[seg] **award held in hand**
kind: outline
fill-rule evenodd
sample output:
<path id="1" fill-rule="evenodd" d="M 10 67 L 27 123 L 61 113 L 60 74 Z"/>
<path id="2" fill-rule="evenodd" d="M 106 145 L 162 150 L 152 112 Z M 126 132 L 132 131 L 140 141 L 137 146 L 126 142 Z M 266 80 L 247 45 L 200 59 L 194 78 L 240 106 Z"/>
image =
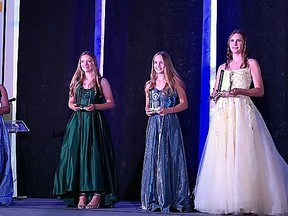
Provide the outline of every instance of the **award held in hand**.
<path id="1" fill-rule="evenodd" d="M 228 93 L 231 89 L 232 85 L 232 76 L 231 78 L 232 72 L 229 72 L 222 70 L 220 72 L 219 82 L 218 83 L 218 87 L 215 94 L 212 96 L 211 97 L 215 102 L 222 96 L 223 96 L 224 93 Z"/>
<path id="2" fill-rule="evenodd" d="M 82 90 L 80 93 L 78 98 L 77 99 L 77 105 L 83 108 L 84 107 L 86 107 L 90 105 L 90 103 L 92 95 L 92 91 L 88 91 Z"/>
<path id="3" fill-rule="evenodd" d="M 152 90 L 149 90 L 149 103 L 150 111 L 153 112 L 157 112 L 161 107 L 160 96 L 160 92 L 153 90 L 155 89 L 150 89 Z"/>

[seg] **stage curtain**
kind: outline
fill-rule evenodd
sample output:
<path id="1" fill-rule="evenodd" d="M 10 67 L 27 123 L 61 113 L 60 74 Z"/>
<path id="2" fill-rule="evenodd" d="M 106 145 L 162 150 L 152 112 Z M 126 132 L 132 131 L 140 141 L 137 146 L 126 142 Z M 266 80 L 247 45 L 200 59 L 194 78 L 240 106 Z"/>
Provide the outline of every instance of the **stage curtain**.
<path id="1" fill-rule="evenodd" d="M 283 158 L 288 162 L 288 134 L 285 132 L 288 130 L 287 123 L 287 105 L 288 97 L 287 93 L 288 89 L 287 83 L 288 75 L 287 51 L 288 47 L 287 35 L 288 35 L 287 29 L 288 17 L 287 18 L 288 6 L 287 1 L 283 0 L 276 1 L 270 0 L 265 1 L 257 0 L 251 1 L 229 0 L 227 1 L 218 1 L 218 26 L 217 24 L 218 34 L 217 43 L 218 51 L 217 60 L 218 66 L 225 61 L 228 35 L 235 29 L 242 29 L 246 33 L 248 40 L 247 48 L 249 52 L 249 56 L 258 60 L 261 68 L 265 91 L 264 96 L 260 98 L 252 98 L 263 117 L 278 149 Z"/>
<path id="2" fill-rule="evenodd" d="M 58 163 L 64 130 L 71 113 L 67 105 L 68 99 L 68 89 L 70 80 L 77 67 L 79 55 L 85 50 L 94 50 L 94 43 L 95 1 L 77 1 L 63 0 L 59 1 L 53 0 L 49 1 L 39 0 L 35 1 L 29 0 L 21 1 L 20 8 L 19 53 L 18 71 L 17 118 L 24 121 L 30 129 L 30 133 L 17 133 L 17 165 L 18 195 L 32 197 L 51 197 L 55 170 Z"/>
<path id="3" fill-rule="evenodd" d="M 110 122 L 115 122 L 112 127 L 113 139 L 117 149 L 118 168 L 120 180 L 120 191 L 122 199 L 131 200 L 140 200 L 140 188 L 142 172 L 142 167 L 145 145 L 145 132 L 148 118 L 145 113 L 144 106 L 145 99 L 144 92 L 144 84 L 149 79 L 151 68 L 151 61 L 154 54 L 159 51 L 165 51 L 169 53 L 176 69 L 185 81 L 189 108 L 178 115 L 181 123 L 185 145 L 191 189 L 194 187 L 194 180 L 197 172 L 198 156 L 199 117 L 201 70 L 202 30 L 202 21 L 203 5 L 202 1 L 191 0 L 175 1 L 122 1 L 112 0 L 107 1 L 104 74 L 110 79 L 116 102 L 116 107 L 109 114 Z"/>

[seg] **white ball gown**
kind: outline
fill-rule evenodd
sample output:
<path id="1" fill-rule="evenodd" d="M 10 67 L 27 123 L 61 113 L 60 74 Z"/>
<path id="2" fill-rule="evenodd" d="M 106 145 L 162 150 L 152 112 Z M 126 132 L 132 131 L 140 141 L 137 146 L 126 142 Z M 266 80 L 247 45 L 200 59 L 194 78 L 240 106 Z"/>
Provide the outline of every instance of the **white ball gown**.
<path id="1" fill-rule="evenodd" d="M 206 142 L 199 167 L 196 184 L 194 192 L 195 198 L 195 207 L 198 211 L 216 214 L 235 214 L 250 213 L 272 215 L 288 215 L 287 199 L 288 195 L 288 166 L 278 152 L 264 121 L 260 113 L 248 96 L 238 95 L 240 96 L 221 98 L 218 100 L 214 109 Z M 225 70 L 225 73 L 231 73 L 232 81 L 232 88 L 249 88 L 252 81 L 250 70 L 246 68 L 231 71 Z"/>

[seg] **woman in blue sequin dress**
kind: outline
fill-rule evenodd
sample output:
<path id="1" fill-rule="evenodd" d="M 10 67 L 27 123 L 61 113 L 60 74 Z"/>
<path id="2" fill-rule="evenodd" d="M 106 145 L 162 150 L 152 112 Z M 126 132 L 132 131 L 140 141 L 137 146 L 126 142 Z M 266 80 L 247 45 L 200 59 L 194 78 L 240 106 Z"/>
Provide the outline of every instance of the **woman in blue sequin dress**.
<path id="1" fill-rule="evenodd" d="M 4 123 L 2 115 L 10 113 L 10 107 L 8 99 L 7 92 L 4 86 L 0 84 L 0 99 L 1 103 L 0 110 L 0 205 L 9 205 L 13 203 L 13 180 L 12 176 L 11 159 L 10 142 L 9 139 L 9 135 Z"/>
<path id="2" fill-rule="evenodd" d="M 184 212 L 190 211 L 191 205 L 190 192 L 182 134 L 178 118 L 176 113 L 185 110 L 188 106 L 184 84 L 180 77 L 173 66 L 170 56 L 165 52 L 160 52 L 155 54 L 153 58 L 150 79 L 145 85 L 146 103 L 145 109 L 146 113 L 149 117 L 146 133 L 146 145 L 143 168 L 141 191 L 141 207 L 143 210 L 169 212 L 173 211 Z"/>

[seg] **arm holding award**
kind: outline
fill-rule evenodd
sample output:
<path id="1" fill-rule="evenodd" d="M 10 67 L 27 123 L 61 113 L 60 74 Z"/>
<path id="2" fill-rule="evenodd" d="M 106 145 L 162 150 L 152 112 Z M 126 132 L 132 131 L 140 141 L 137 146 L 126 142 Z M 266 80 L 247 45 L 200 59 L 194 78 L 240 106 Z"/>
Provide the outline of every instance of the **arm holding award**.
<path id="1" fill-rule="evenodd" d="M 67 206 L 77 206 L 78 209 L 92 209 L 102 207 L 112 207 L 118 199 L 118 191 L 117 174 L 112 139 L 109 125 L 104 113 L 102 110 L 107 110 L 114 107 L 114 101 L 112 91 L 109 83 L 107 79 L 102 77 L 99 72 L 95 55 L 88 51 L 84 51 L 79 58 L 78 65 L 70 83 L 68 107 L 74 111 L 67 124 L 63 140 L 60 156 L 59 164 L 55 173 L 53 195 L 62 197 Z M 67 182 L 65 176 L 70 176 Z M 78 175 L 73 175 L 73 173 L 78 173 Z"/>
<path id="2" fill-rule="evenodd" d="M 152 114 L 154 114 L 158 112 L 161 108 L 160 92 L 154 89 L 149 89 L 148 91 L 149 107 L 149 112 Z"/>
<path id="3" fill-rule="evenodd" d="M 222 69 L 222 65 L 218 68 L 217 76 L 213 90 L 212 95 L 211 93 L 210 99 L 211 99 L 216 103 L 219 98 L 221 97 L 225 97 L 229 96 L 229 92 L 231 91 L 232 83 L 233 85 L 232 75 L 231 71 L 229 71 Z"/>
<path id="4" fill-rule="evenodd" d="M 185 84 L 180 76 L 177 72 L 174 67 L 171 59 L 167 53 L 163 52 L 159 52 L 153 57 L 150 78 L 145 85 L 145 93 L 146 97 L 145 106 L 146 115 L 150 116 L 157 113 L 162 116 L 173 113 L 177 113 L 182 111 L 188 108 L 188 104 L 185 89 Z M 164 95 L 169 92 L 165 92 L 168 89 L 172 90 L 172 92 L 176 93 L 179 100 L 179 104 L 169 107 L 163 102 Z M 167 58 L 167 65 L 165 65 L 164 60 L 162 54 Z"/>
<path id="5" fill-rule="evenodd" d="M 161 51 L 155 54 L 152 59 L 150 78 L 145 85 L 145 98 L 146 102 L 145 107 L 146 114 L 149 116 L 146 129 L 145 149 L 141 185 L 141 210 L 168 212 L 176 210 L 180 212 L 189 212 L 191 208 L 191 201 L 185 154 L 184 143 L 179 120 L 176 114 L 188 108 L 188 104 L 185 91 L 185 85 L 180 76 L 177 72 L 168 53 Z M 157 189 L 160 184 L 162 189 Z"/>
<path id="6" fill-rule="evenodd" d="M 156 113 L 160 108 L 160 96 L 158 91 L 158 93 L 152 89 L 148 89 L 150 88 L 150 84 L 147 84 L 145 87 L 146 100 L 145 101 L 145 110 L 147 115 L 150 116 Z"/>
<path id="7" fill-rule="evenodd" d="M 261 114 L 255 105 L 251 97 L 262 97 L 264 93 L 264 88 L 261 70 L 257 60 L 248 57 L 247 38 L 243 31 L 237 29 L 230 34 L 227 43 L 226 62 L 219 67 L 212 95 L 212 98 L 217 102 L 213 109 L 213 113 L 209 119 L 209 128 L 201 157 L 201 161 L 199 165 L 194 193 L 194 208 L 200 212 L 212 214 L 239 214 L 272 215 L 287 215 L 288 209 L 287 205 L 288 195 L 287 187 L 282 187 L 288 185 L 288 168 L 287 164 L 279 153 L 263 118 Z M 223 92 L 226 80 L 226 78 L 230 79 L 230 88 Z M 247 194 L 251 194 L 251 197 L 259 193 L 248 202 L 247 200 Z M 274 188 L 267 190 L 272 184 Z M 230 78 L 224 76 L 232 74 Z M 255 185 L 261 185 L 261 187 L 255 187 Z M 236 200 L 238 205 L 234 205 Z M 284 197 L 279 199 L 280 195 Z"/>

